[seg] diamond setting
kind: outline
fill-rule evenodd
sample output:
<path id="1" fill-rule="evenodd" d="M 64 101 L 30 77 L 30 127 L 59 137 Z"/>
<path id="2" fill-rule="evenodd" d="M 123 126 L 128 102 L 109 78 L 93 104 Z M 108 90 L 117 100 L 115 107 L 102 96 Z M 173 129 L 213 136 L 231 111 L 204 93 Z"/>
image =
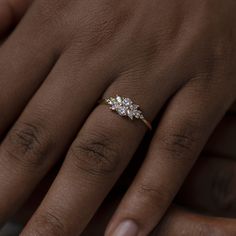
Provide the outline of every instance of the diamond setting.
<path id="1" fill-rule="evenodd" d="M 127 117 L 132 120 L 135 119 L 144 119 L 144 117 L 141 110 L 140 111 L 139 105 L 135 104 L 130 98 L 122 97 L 118 95 L 116 95 L 116 98 L 112 97 L 105 99 L 106 103 L 109 105 L 111 110 L 117 112 L 120 116 Z"/>

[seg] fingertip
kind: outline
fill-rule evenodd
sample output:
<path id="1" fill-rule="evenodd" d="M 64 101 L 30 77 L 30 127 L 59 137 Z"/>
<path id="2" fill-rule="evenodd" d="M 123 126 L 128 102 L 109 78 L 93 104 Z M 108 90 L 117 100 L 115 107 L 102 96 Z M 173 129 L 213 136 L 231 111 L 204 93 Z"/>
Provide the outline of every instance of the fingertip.
<path id="1" fill-rule="evenodd" d="M 114 230 L 112 234 L 112 236 L 137 236 L 139 232 L 139 228 L 137 223 L 135 221 L 127 219 L 128 220 L 125 220 L 119 223 L 115 229 Z"/>

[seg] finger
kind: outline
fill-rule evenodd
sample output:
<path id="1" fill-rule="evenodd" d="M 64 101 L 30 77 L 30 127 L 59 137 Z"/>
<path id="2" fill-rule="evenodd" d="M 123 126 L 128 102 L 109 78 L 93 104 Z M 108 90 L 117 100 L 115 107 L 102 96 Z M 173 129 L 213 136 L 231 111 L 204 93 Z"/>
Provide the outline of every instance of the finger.
<path id="1" fill-rule="evenodd" d="M 213 214 L 208 215 L 199 213 L 192 210 L 188 210 L 178 205 L 172 205 L 162 220 L 148 236 L 200 236 L 223 235 L 232 236 L 236 233 L 235 219 L 225 218 L 221 218 L 217 217 Z M 109 197 L 103 204 L 85 230 L 82 235 L 84 236 L 99 235 L 104 235 L 104 231 L 108 221 L 119 202 L 121 197 L 117 193 Z"/>
<path id="2" fill-rule="evenodd" d="M 0 5 L 0 37 L 1 37 L 13 26 L 18 22 L 23 15 L 30 4 L 32 0 L 1 0 Z"/>
<path id="3" fill-rule="evenodd" d="M 236 221 L 235 219 L 225 218 L 221 218 L 217 217 L 212 214 L 208 216 L 207 215 L 198 213 L 193 210 L 188 210 L 180 206 L 176 205 L 172 205 L 166 214 L 163 220 L 155 228 L 148 236 L 199 236 L 224 235 L 231 236 L 235 235 L 236 229 L 235 225 Z M 115 194 L 105 201 L 102 206 L 99 210 L 82 235 L 84 236 L 99 235 L 103 235 L 105 227 L 112 213 L 115 209 L 120 199 L 119 195 Z"/>
<path id="4" fill-rule="evenodd" d="M 80 131 L 67 156 L 62 168 L 42 204 L 27 225 L 22 234 L 23 235 L 31 235 L 35 233 L 46 235 L 72 235 L 81 233 L 121 173 L 124 169 L 134 153 L 142 138 L 146 129 L 142 122 L 137 120 L 133 122 L 123 119 L 116 114 L 110 111 L 107 106 L 99 105 L 91 114 Z M 173 88 L 170 86 L 165 88 L 158 94 L 154 93 L 157 97 L 150 100 L 146 94 L 148 86 L 145 82 L 142 86 L 138 86 L 137 81 L 128 86 L 127 81 L 120 78 L 106 91 L 104 97 L 114 96 L 114 94 L 121 92 L 130 96 L 141 102 L 141 107 L 145 108 L 146 115 L 152 119 L 156 112 L 152 107 L 156 102 L 156 107 L 160 107 L 165 102 L 165 98 L 173 92 Z M 132 88 L 141 88 L 139 90 L 129 89 Z M 160 79 L 157 83 L 161 83 Z M 141 99 L 144 97 L 148 99 Z"/>
<path id="5" fill-rule="evenodd" d="M 193 210 L 188 210 L 180 206 L 176 205 L 172 205 L 162 220 L 149 235 L 150 236 L 208 236 L 214 235 L 234 236 L 236 232 L 236 220 L 228 218 L 221 218 L 217 217 L 212 214 L 208 215 L 198 213 Z M 105 227 L 113 211 L 118 204 L 117 194 L 114 197 L 107 199 L 99 210 L 82 235 L 84 236 L 99 235 L 103 235 Z"/>
<path id="6" fill-rule="evenodd" d="M 193 212 L 187 211 L 181 208 L 177 207 L 172 207 L 167 213 L 164 219 L 161 223 L 149 236 L 190 236 L 188 235 L 195 236 L 200 236 L 221 235 L 234 236 L 236 233 L 236 219 L 220 218 L 214 217 L 197 214 Z"/>
<path id="7" fill-rule="evenodd" d="M 236 182 L 236 161 L 225 157 L 215 156 L 209 156 L 203 155 L 197 163 L 182 188 L 178 196 L 177 202 L 183 205 L 191 208 L 198 209 L 199 211 L 221 217 L 236 217 L 236 188 L 235 190 Z"/>
<path id="8" fill-rule="evenodd" d="M 207 213 L 213 213 L 217 216 L 230 217 L 236 217 L 236 194 L 235 190 L 236 178 L 236 152 L 234 143 L 236 132 L 236 117 L 227 114 L 217 127 L 204 149 L 201 157 L 196 164 L 185 182 L 178 196 L 178 202 L 185 205 L 185 206 L 198 209 Z"/>
<path id="9" fill-rule="evenodd" d="M 0 121 L 0 138 L 2 138 L 9 126 L 13 123 L 27 103 L 46 77 L 57 60 L 61 52 L 62 45 L 60 44 L 64 40 L 57 40 L 59 30 L 52 31 L 53 25 L 52 21 L 48 21 L 40 10 L 40 1 L 35 1 L 32 6 L 16 29 L 0 48 L 0 108 L 1 112 Z M 53 28 L 58 29 L 58 26 Z"/>
<path id="10" fill-rule="evenodd" d="M 88 60 L 82 59 L 80 60 L 71 56 L 74 55 L 74 48 L 64 53 L 45 81 L 7 135 L 0 147 L 0 223 L 4 222 L 28 197 L 38 183 L 57 160 L 63 156 L 74 137 L 96 102 L 102 94 L 111 78 L 112 62 L 111 58 L 104 54 L 103 57 L 111 62 L 109 65 L 100 60 L 96 55 Z"/>
<path id="11" fill-rule="evenodd" d="M 206 81 L 194 80 L 178 92 L 178 93 L 171 101 L 160 123 L 149 150 L 146 158 L 134 182 L 128 191 L 116 213 L 107 231 L 106 235 L 119 235 L 119 231 L 123 232 L 123 235 L 141 235 L 148 235 L 153 228 L 158 223 L 173 199 L 201 151 L 213 129 L 220 120 L 232 102 L 232 97 L 222 102 L 225 95 L 218 87 L 212 87 L 210 91 L 205 89 L 205 85 Z M 219 107 L 219 103 L 224 104 L 224 107 Z M 130 230 L 133 234 L 128 233 Z"/>

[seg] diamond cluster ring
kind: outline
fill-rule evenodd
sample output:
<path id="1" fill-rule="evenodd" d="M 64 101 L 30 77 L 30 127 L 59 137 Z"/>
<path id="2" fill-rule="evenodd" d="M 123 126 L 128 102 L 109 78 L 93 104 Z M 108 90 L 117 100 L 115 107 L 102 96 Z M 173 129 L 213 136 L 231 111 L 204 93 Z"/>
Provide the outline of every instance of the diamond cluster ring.
<path id="1" fill-rule="evenodd" d="M 140 109 L 139 105 L 135 104 L 130 98 L 123 97 L 118 95 L 115 96 L 117 97 L 112 97 L 104 99 L 101 100 L 100 103 L 105 104 L 110 106 L 109 108 L 113 111 L 114 111 L 119 115 L 123 117 L 127 117 L 132 120 L 136 119 L 140 119 L 151 131 L 152 128 L 151 123 L 145 119 L 145 118 L 141 110 Z"/>

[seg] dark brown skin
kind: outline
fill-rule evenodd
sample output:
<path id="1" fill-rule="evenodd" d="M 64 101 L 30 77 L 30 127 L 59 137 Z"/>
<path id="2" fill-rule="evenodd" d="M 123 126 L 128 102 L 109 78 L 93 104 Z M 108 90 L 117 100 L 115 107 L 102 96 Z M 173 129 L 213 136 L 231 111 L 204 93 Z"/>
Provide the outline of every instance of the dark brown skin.
<path id="1" fill-rule="evenodd" d="M 236 233 L 236 193 L 235 189 L 236 181 L 236 151 L 235 146 L 232 141 L 236 138 L 236 116 L 227 116 L 220 124 L 215 131 L 213 135 L 204 149 L 202 154 L 191 173 L 188 177 L 178 197 L 175 201 L 175 205 L 170 208 L 161 223 L 150 235 L 154 236 L 234 236 Z M 123 195 L 122 188 L 117 186 L 112 195 L 107 199 L 85 231 L 82 236 L 99 235 L 103 235 L 104 230 L 109 219 Z M 123 179 L 121 186 L 127 183 L 127 179 Z M 128 171 L 131 171 L 131 165 Z"/>
<path id="2" fill-rule="evenodd" d="M 178 196 L 175 200 L 175 205 L 171 207 L 159 226 L 152 232 L 153 236 L 167 235 L 174 236 L 190 235 L 199 236 L 212 236 L 219 235 L 234 236 L 236 232 L 236 221 L 232 218 L 236 218 L 236 193 L 235 189 L 236 181 L 236 151 L 233 141 L 236 137 L 236 116 L 227 115 L 217 128 L 203 151 L 201 156 L 185 182 Z M 133 175 L 137 170 L 137 162 L 133 160 L 126 172 L 99 210 L 82 235 L 87 236 L 95 235 L 98 236 L 103 235 L 107 224 L 114 211 L 118 205 L 128 187 Z M 47 177 L 41 184 L 28 202 L 16 216 L 15 220 L 24 224 L 28 221 L 36 208 L 37 208 L 48 189 L 48 186 L 56 175 L 52 173 L 51 177 Z M 139 150 L 134 157 L 137 159 L 142 159 L 142 155 L 146 150 Z M 143 143 L 142 147 L 146 146 Z"/>
<path id="3" fill-rule="evenodd" d="M 2 37 L 6 35 L 18 22 L 22 17 L 26 10 L 29 6 L 32 1 L 33 0 L 1 0 L 0 5 L 0 37 Z"/>
<path id="4" fill-rule="evenodd" d="M 16 29 L 0 48 L 0 107 L 2 114 L 0 118 L 0 133 L 2 140 L 0 151 L 0 222 L 4 222 L 13 212 L 12 206 L 20 207 L 40 181 L 59 159 L 67 153 L 63 166 L 45 198 L 23 231 L 21 235 L 80 235 L 136 151 L 146 131 L 142 123 L 126 120 L 109 111 L 106 106 L 97 105 L 98 98 L 113 96 L 119 94 L 130 97 L 140 104 L 147 118 L 153 121 L 163 107 L 163 112 L 150 145 L 149 150 L 138 174 L 122 201 L 105 235 L 115 235 L 118 225 L 128 218 L 133 230 L 137 225 L 135 235 L 141 236 L 149 234 L 161 220 L 212 132 L 236 98 L 236 55 L 235 51 L 236 39 L 236 4 L 234 0 L 222 1 L 207 0 L 199 1 L 152 0 L 147 2 L 139 0 L 90 0 L 84 1 L 36 0 Z"/>

